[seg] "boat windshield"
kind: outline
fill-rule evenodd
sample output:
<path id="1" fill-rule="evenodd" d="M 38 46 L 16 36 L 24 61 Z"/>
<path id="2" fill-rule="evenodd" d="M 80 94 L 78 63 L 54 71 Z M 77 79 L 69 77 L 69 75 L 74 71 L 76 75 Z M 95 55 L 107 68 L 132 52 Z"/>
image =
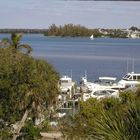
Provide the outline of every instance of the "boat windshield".
<path id="1" fill-rule="evenodd" d="M 127 74 L 127 76 L 126 74 L 123 78 L 124 80 L 128 80 L 132 78 L 132 76 Z"/>

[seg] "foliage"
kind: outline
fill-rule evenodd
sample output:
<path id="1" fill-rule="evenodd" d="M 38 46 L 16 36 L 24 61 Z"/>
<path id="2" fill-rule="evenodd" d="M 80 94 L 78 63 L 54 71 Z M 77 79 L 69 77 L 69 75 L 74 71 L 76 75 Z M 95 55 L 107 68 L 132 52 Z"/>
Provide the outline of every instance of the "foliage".
<path id="1" fill-rule="evenodd" d="M 125 115 L 116 111 L 117 112 L 106 114 L 105 111 L 102 115 L 103 117 L 101 121 L 97 120 L 96 127 L 97 134 L 98 138 L 95 138 L 98 140 L 104 138 L 106 140 L 136 140 L 140 139 L 140 104 L 138 100 L 135 100 L 135 102 L 133 102 L 128 106 L 128 110 Z"/>
<path id="2" fill-rule="evenodd" d="M 104 140 L 139 140 L 140 138 L 140 101 L 139 103 L 140 95 L 139 97 L 140 89 L 138 89 L 135 93 L 131 91 L 120 93 L 120 97 L 119 99 L 113 98 L 106 98 L 102 100 L 91 99 L 80 103 L 80 109 L 79 113 L 74 116 L 73 118 L 71 117 L 67 118 L 67 120 L 63 120 L 61 130 L 62 128 L 62 132 L 70 138 L 81 139 L 81 138 L 85 139 Z"/>
<path id="3" fill-rule="evenodd" d="M 50 124 L 48 119 L 47 119 L 43 121 L 40 128 L 42 132 L 43 131 L 44 133 L 44 131 L 48 131 L 51 130 Z"/>
<path id="4" fill-rule="evenodd" d="M 59 27 L 54 24 L 52 25 L 51 25 L 45 35 L 52 36 L 61 36 L 63 37 L 68 36 L 72 37 L 85 36 L 91 36 L 89 35 L 94 34 L 95 37 L 101 36 L 101 35 L 98 30 L 94 29 L 96 30 L 89 29 L 83 26 L 79 25 L 67 24 L 63 26 L 59 26 Z"/>
<path id="5" fill-rule="evenodd" d="M 4 129 L 0 129 L 0 139 L 5 140 L 11 140 L 12 134 L 10 133 L 8 128 L 2 128 Z"/>
<path id="6" fill-rule="evenodd" d="M 22 132 L 23 136 L 22 134 L 18 139 L 25 138 L 23 139 L 32 140 L 37 140 L 41 137 L 40 134 L 40 129 L 34 125 L 32 121 L 30 120 L 28 121 L 27 121 L 23 129 L 22 128 Z"/>
<path id="7" fill-rule="evenodd" d="M 53 36 L 70 37 L 88 37 L 92 35 L 93 34 L 95 38 L 98 37 L 102 37 L 119 38 L 127 38 L 127 35 L 128 33 L 120 29 L 90 29 L 80 25 L 66 24 L 63 26 L 57 26 L 54 24 L 52 24 L 49 28 L 45 34 L 45 35 L 49 36 Z"/>
<path id="8" fill-rule="evenodd" d="M 46 29 L 0 29 L 0 33 L 11 33 L 9 34 L 14 33 L 24 33 L 29 34 L 27 33 L 32 34 L 43 34 L 48 30 Z"/>
<path id="9" fill-rule="evenodd" d="M 130 30 L 135 31 L 140 31 L 139 28 L 138 28 L 134 26 L 133 26 L 129 28 Z"/>
<path id="10" fill-rule="evenodd" d="M 26 51 L 27 55 L 28 54 L 32 51 L 32 48 L 27 44 L 20 44 L 20 41 L 22 37 L 22 34 L 20 33 L 12 33 L 10 40 L 9 38 L 6 38 L 2 39 L 1 43 L 0 44 L 1 46 L 0 47 L 6 47 L 4 46 L 11 47 L 14 53 L 15 53 L 20 50 L 24 51 L 22 52 Z M 23 50 L 24 48 L 25 50 Z"/>
<path id="11" fill-rule="evenodd" d="M 24 114 L 27 109 L 29 111 L 29 115 L 33 121 L 35 123 L 35 119 L 44 114 L 46 110 L 51 105 L 55 102 L 55 98 L 58 93 L 58 85 L 59 75 L 54 69 L 52 65 L 43 60 L 39 60 L 32 57 L 27 53 L 23 53 L 22 49 L 18 49 L 23 45 L 20 45 L 20 41 L 21 37 L 22 36 L 12 35 L 9 45 L 4 46 L 0 47 L 0 117 L 4 122 L 5 128 L 7 123 L 9 127 L 11 125 L 9 124 L 17 123 L 15 122 L 20 121 Z"/>

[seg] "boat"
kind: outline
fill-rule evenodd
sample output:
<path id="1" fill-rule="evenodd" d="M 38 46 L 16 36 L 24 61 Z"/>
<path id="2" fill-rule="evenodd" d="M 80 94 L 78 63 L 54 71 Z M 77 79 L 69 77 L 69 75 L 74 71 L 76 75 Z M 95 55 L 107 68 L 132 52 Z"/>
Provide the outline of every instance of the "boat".
<path id="1" fill-rule="evenodd" d="M 96 98 L 97 100 L 105 98 L 111 98 L 109 97 L 119 98 L 119 90 L 109 89 L 96 89 L 96 90 L 89 93 L 84 93 L 83 96 L 83 101 L 86 101 L 91 98 Z"/>
<path id="2" fill-rule="evenodd" d="M 122 85 L 126 88 L 130 87 L 134 87 L 140 84 L 140 73 L 130 72 L 132 73 L 127 73 L 118 83 Z"/>
<path id="3" fill-rule="evenodd" d="M 115 77 L 99 77 L 99 83 L 97 82 L 99 85 L 106 89 L 109 89 L 107 88 L 111 89 L 115 89 L 120 90 L 125 88 L 126 87 L 122 84 L 117 82 L 117 78 Z M 95 82 L 96 84 L 96 81 Z"/>
<path id="4" fill-rule="evenodd" d="M 118 90 L 110 89 L 103 89 L 101 90 L 97 90 L 91 93 L 90 95 L 92 98 L 103 99 L 101 98 L 106 98 L 110 97 L 119 98 L 119 91 Z"/>
<path id="5" fill-rule="evenodd" d="M 93 90 L 93 84 L 95 83 L 87 81 L 87 77 L 85 76 L 83 77 L 81 77 L 80 86 L 83 92 L 89 92 Z"/>
<path id="6" fill-rule="evenodd" d="M 66 75 L 64 75 L 60 78 L 59 83 L 60 93 L 61 93 L 58 98 L 60 100 L 63 98 L 64 103 L 66 99 L 66 95 L 68 95 L 70 99 L 71 97 L 72 99 L 72 95 L 74 91 L 74 88 L 75 82 L 72 81 L 72 78 Z"/>
<path id="7" fill-rule="evenodd" d="M 71 90 L 74 85 L 74 81 L 73 83 L 72 78 L 66 75 L 63 75 L 60 79 L 60 89 L 62 92 L 66 92 L 71 91 Z"/>
<path id="8" fill-rule="evenodd" d="M 91 40 L 95 39 L 94 38 L 93 33 L 90 37 Z"/>
<path id="9" fill-rule="evenodd" d="M 98 89 L 112 89 L 121 90 L 125 88 L 124 84 L 120 83 L 119 84 L 116 80 L 118 79 L 115 77 L 99 77 L 99 79 L 94 82 L 88 82 L 86 77 L 85 76 L 81 78 L 81 86 L 83 90 L 84 88 L 84 91 L 89 92 L 93 92 L 97 90 Z"/>

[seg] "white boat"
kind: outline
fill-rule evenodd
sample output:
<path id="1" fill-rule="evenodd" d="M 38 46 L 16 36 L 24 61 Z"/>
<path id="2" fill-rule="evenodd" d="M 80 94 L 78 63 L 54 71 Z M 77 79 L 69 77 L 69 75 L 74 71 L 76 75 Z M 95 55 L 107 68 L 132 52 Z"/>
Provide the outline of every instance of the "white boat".
<path id="1" fill-rule="evenodd" d="M 60 78 L 59 83 L 60 91 L 62 94 L 66 94 L 69 95 L 70 99 L 72 96 L 72 88 L 74 90 L 75 81 L 74 83 L 72 80 L 72 78 L 66 75 L 64 75 Z M 58 98 L 60 99 L 63 97 L 59 98 L 61 97 Z M 60 96 L 62 96 L 61 94 Z"/>
<path id="2" fill-rule="evenodd" d="M 81 78 L 81 82 L 80 80 L 81 88 L 84 92 L 91 91 L 93 90 L 93 85 L 94 83 L 93 82 L 89 82 L 87 81 L 87 77 L 86 76 L 82 77 Z"/>
<path id="3" fill-rule="evenodd" d="M 128 87 L 132 87 L 136 86 L 140 84 L 140 73 L 136 73 L 132 72 L 131 73 L 127 73 L 118 83 L 122 85 L 126 88 Z"/>
<path id="4" fill-rule="evenodd" d="M 65 75 L 61 77 L 60 80 L 60 89 L 62 92 L 66 92 L 71 91 L 71 90 L 74 85 L 74 81 L 73 83 L 72 78 L 66 75 Z"/>
<path id="5" fill-rule="evenodd" d="M 93 92 L 92 92 L 90 96 L 93 98 L 95 98 L 99 99 L 112 97 L 117 98 L 119 98 L 119 91 L 118 90 L 110 89 L 104 89 L 100 90 L 97 90 Z"/>
<path id="6" fill-rule="evenodd" d="M 117 89 L 118 90 L 126 88 L 125 87 L 123 84 L 119 83 L 116 82 L 116 79 L 118 78 L 114 77 L 99 77 L 99 80 L 97 80 L 94 82 L 88 82 L 86 78 L 87 77 L 82 77 L 81 82 L 82 80 L 81 84 L 82 82 L 82 87 L 86 87 L 84 88 L 88 91 L 92 91 L 92 92 L 97 90 L 98 89 Z"/>
<path id="7" fill-rule="evenodd" d="M 99 77 L 99 83 L 98 84 L 104 88 L 106 89 L 110 88 L 108 89 L 118 89 L 116 90 L 124 89 L 125 88 L 123 84 L 117 82 L 117 78 L 115 77 Z"/>
<path id="8" fill-rule="evenodd" d="M 94 38 L 93 33 L 90 37 L 91 40 L 95 39 Z"/>
<path id="9" fill-rule="evenodd" d="M 118 90 L 110 89 L 95 89 L 97 90 L 90 92 L 92 93 L 84 93 L 83 96 L 83 101 L 86 101 L 91 98 L 96 98 L 97 100 L 105 98 L 111 98 L 109 97 L 119 98 L 119 91 Z"/>

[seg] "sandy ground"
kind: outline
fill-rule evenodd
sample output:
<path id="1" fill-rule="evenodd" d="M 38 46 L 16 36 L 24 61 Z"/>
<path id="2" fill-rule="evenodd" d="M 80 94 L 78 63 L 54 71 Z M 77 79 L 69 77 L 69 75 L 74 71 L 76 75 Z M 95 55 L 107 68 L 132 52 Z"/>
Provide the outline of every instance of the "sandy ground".
<path id="1" fill-rule="evenodd" d="M 40 140 L 64 140 L 64 138 L 62 138 L 62 133 L 60 132 L 51 132 L 45 133 L 47 132 L 42 132 L 40 133 L 42 137 L 42 139 Z"/>

